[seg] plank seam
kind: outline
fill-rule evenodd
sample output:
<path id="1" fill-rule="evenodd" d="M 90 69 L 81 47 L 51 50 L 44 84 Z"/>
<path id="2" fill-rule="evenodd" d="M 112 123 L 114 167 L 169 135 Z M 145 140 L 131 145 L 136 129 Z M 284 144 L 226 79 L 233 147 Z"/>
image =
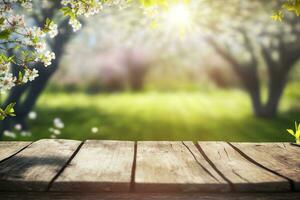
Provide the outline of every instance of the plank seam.
<path id="1" fill-rule="evenodd" d="M 292 191 L 295 191 L 295 184 L 293 180 L 273 170 L 268 168 L 265 166 L 259 163 L 253 159 L 237 147 L 232 144 L 233 143 L 227 142 L 230 146 L 242 156 L 250 162 L 261 168 L 278 176 L 285 179 L 289 182 L 290 187 Z"/>
<path id="2" fill-rule="evenodd" d="M 49 183 L 46 189 L 46 191 L 50 191 L 50 189 L 52 186 L 54 182 L 60 175 L 65 169 L 77 154 L 85 142 L 81 142 L 73 153 L 70 157 L 65 164 L 52 179 Z"/>
<path id="3" fill-rule="evenodd" d="M 204 167 L 198 160 L 194 154 L 190 149 L 184 142 L 183 140 L 182 143 L 185 147 L 186 147 L 193 157 L 194 159 L 197 163 L 198 164 L 200 165 L 203 170 L 207 172 L 210 176 L 218 182 L 220 182 L 213 174 L 212 175 L 210 171 L 209 173 L 209 170 Z"/>
<path id="4" fill-rule="evenodd" d="M 32 142 L 31 142 L 27 145 L 26 145 L 16 152 L 9 156 L 1 160 L 0 163 L 2 163 L 9 159 L 13 157 L 28 147 L 34 143 Z"/>
<path id="5" fill-rule="evenodd" d="M 135 176 L 136 168 L 137 152 L 137 141 L 135 141 L 134 144 L 134 154 L 132 167 L 131 174 L 130 190 L 130 192 L 134 192 L 135 190 Z"/>
<path id="6" fill-rule="evenodd" d="M 231 191 L 235 191 L 235 189 L 233 183 L 219 170 L 216 166 L 209 158 L 205 153 L 204 151 L 198 143 L 195 143 L 195 147 L 196 146 L 198 150 L 202 155 L 205 159 L 218 174 L 228 183 Z"/>

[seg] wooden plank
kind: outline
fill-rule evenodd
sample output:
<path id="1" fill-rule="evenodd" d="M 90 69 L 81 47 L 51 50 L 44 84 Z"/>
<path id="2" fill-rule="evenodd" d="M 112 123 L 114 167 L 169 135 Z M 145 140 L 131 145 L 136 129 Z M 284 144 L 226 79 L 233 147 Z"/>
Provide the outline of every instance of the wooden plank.
<path id="1" fill-rule="evenodd" d="M 27 146 L 33 142 L 26 142 L 6 141 L 1 141 L 0 144 L 0 162 L 5 159 L 6 159 L 11 156 L 17 153 Z"/>
<path id="2" fill-rule="evenodd" d="M 215 167 L 232 183 L 235 190 L 238 191 L 250 192 L 251 191 L 260 191 L 264 192 L 269 191 L 289 191 L 290 187 L 289 182 L 285 179 L 274 174 L 256 165 L 249 161 L 241 155 L 228 144 L 224 142 L 199 142 L 200 147 Z"/>
<path id="3" fill-rule="evenodd" d="M 300 144 L 294 143 L 289 143 L 293 146 L 296 147 L 300 147 Z"/>
<path id="4" fill-rule="evenodd" d="M 50 190 L 55 191 L 129 191 L 131 180 L 131 174 L 134 157 L 134 142 L 122 141 L 103 141 L 89 140 L 91 141 L 86 141 L 78 153 L 63 172 L 53 184 Z"/>
<path id="5" fill-rule="evenodd" d="M 0 164 L 0 191 L 41 191 L 45 190 L 50 182 L 61 169 L 65 165 L 80 143 L 79 141 L 69 140 L 40 140 L 33 143 L 25 149 L 16 155 Z"/>
<path id="6" fill-rule="evenodd" d="M 185 141 L 183 143 L 188 149 L 192 154 L 197 163 L 201 166 L 201 168 L 205 171 L 214 179 L 219 183 L 220 191 L 230 191 L 231 188 L 230 187 L 229 183 L 220 176 L 212 167 L 206 160 L 199 151 L 193 142 L 187 141 L 189 142 Z M 211 190 L 214 191 L 215 191 L 215 189 Z"/>
<path id="7" fill-rule="evenodd" d="M 185 144 L 181 142 L 138 142 L 137 149 L 135 183 L 136 192 L 184 192 L 207 191 L 227 191 L 229 188 L 227 183 L 220 177 L 213 172 L 214 176 L 213 176 L 207 172 L 213 170 L 203 157 L 197 152 L 196 158 L 185 145 L 188 144 L 192 151 L 196 151 L 192 144 L 185 142 Z"/>
<path id="8" fill-rule="evenodd" d="M 64 192 L 56 193 L 58 192 L 20 193 L 13 192 L 9 193 L 0 193 L 0 199 L 11 200 L 49 200 L 83 200 L 81 199 L 90 200 L 287 200 L 300 200 L 300 193 L 221 193 L 217 194 L 201 193 L 94 193 Z"/>
<path id="9" fill-rule="evenodd" d="M 300 148 L 289 143 L 230 143 L 252 159 L 258 163 L 271 170 L 291 180 L 294 184 L 294 189 L 300 192 Z"/>

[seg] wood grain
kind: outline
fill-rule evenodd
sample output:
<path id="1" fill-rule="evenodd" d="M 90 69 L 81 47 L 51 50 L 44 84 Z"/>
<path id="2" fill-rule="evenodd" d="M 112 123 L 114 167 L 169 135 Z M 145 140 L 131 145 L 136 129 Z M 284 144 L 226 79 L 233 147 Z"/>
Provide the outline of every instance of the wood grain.
<path id="1" fill-rule="evenodd" d="M 65 165 L 80 143 L 79 141 L 69 140 L 40 140 L 33 143 L 25 149 L 16 155 L 11 158 L 0 163 L 0 191 L 41 191 L 45 190 L 50 182 L 61 169 Z"/>
<path id="2" fill-rule="evenodd" d="M 271 170 L 293 181 L 294 187 L 295 190 L 300 191 L 300 148 L 290 144 L 291 143 L 230 143 L 234 146 L 258 163 Z"/>
<path id="3" fill-rule="evenodd" d="M 86 193 L 62 192 L 60 193 L 56 192 L 24 193 L 4 193 L 0 193 L 0 199 L 11 200 L 68 200 L 131 200 L 288 200 L 300 200 L 300 193 L 224 193 L 218 194 L 196 193 L 134 193 Z"/>
<path id="4" fill-rule="evenodd" d="M 32 143 L 33 142 L 26 142 L 8 141 L 1 141 L 0 144 L 0 162 L 5 159 L 6 159 L 11 156 L 22 150 L 24 148 Z"/>
<path id="5" fill-rule="evenodd" d="M 228 144 L 224 142 L 199 142 L 200 147 L 207 156 L 208 158 L 219 171 L 232 183 L 235 190 L 240 191 L 248 191 L 246 192 L 255 191 L 288 191 L 291 189 L 288 181 L 287 180 L 272 173 L 256 165 L 249 161 L 245 158 Z"/>
<path id="6" fill-rule="evenodd" d="M 80 191 L 82 192 L 87 191 L 129 191 L 131 180 L 131 173 L 134 156 L 134 142 L 120 141 L 101 141 L 91 140 L 85 142 L 75 157 L 63 172 L 53 184 L 50 190 L 55 191 Z"/>
<path id="7" fill-rule="evenodd" d="M 185 142 L 185 144 L 181 142 L 138 142 L 137 149 L 135 183 L 136 192 L 166 192 L 170 191 L 183 192 L 208 191 L 227 191 L 229 187 L 227 183 L 222 178 L 217 175 L 203 157 L 197 152 L 196 158 L 185 145 L 187 144 L 192 150 L 194 153 L 196 150 L 192 143 Z M 212 174 L 208 173 L 209 170 Z"/>
<path id="8" fill-rule="evenodd" d="M 86 141 L 77 153 L 81 142 L 72 140 L 41 140 L 31 144 L 31 142 L 0 142 L 0 199 L 101 199 L 105 200 L 112 199 L 137 199 L 141 200 L 152 199 L 179 199 L 204 200 L 225 199 L 250 200 L 258 198 L 264 200 L 289 199 L 293 200 L 300 199 L 300 193 L 288 193 L 291 189 L 289 181 L 293 183 L 294 189 L 300 192 L 300 150 L 299 146 L 283 143 L 235 143 L 213 142 L 199 142 L 199 149 L 191 142 L 137 142 L 136 158 L 134 159 L 135 151 L 134 142 L 120 141 Z M 248 193 L 199 194 L 194 192 L 213 192 L 226 191 L 230 189 L 229 185 L 233 185 L 234 190 Z M 44 192 L 50 187 L 51 192 Z"/>

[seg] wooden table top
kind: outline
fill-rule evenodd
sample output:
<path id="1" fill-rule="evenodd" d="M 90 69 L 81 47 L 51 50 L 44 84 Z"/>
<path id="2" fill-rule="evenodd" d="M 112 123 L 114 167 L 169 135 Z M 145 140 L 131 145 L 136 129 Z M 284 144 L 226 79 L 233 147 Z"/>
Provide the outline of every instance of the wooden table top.
<path id="1" fill-rule="evenodd" d="M 163 141 L 126 141 L 92 140 L 83 141 L 52 139 L 45 139 L 34 142 L 0 142 L 0 199 L 66 199 L 81 199 L 80 196 L 91 197 L 87 199 L 157 199 L 187 199 L 239 199 L 242 195 L 244 199 L 252 199 L 262 197 L 269 199 L 300 199 L 300 146 L 288 143 L 239 143 L 217 142 Z"/>

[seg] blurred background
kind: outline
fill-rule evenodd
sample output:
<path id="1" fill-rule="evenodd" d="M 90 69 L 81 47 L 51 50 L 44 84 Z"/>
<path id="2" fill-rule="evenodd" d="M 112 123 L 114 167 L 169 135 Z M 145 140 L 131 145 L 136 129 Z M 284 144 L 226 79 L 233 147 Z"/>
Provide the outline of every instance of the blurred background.
<path id="1" fill-rule="evenodd" d="M 56 60 L 49 68 L 39 67 L 40 76 L 33 82 L 27 85 L 15 87 L 6 97 L 6 102 L 17 101 L 16 117 L 4 120 L 1 125 L 3 140 L 36 140 L 42 138 L 99 139 L 138 140 L 195 140 L 254 141 L 294 141 L 285 129 L 294 127 L 294 122 L 300 119 L 300 18 L 291 14 L 282 22 L 276 22 L 271 19 L 272 11 L 278 9 L 281 1 L 228 0 L 226 4 L 222 1 L 190 1 L 186 3 L 177 2 L 157 17 L 153 17 L 151 8 L 146 11 L 135 5 L 127 8 L 109 7 L 96 16 L 83 21 L 83 27 L 79 32 L 73 33 L 66 20 L 61 17 L 56 3 L 49 1 L 37 1 L 33 13 L 26 15 L 28 22 L 40 25 L 48 17 L 53 17 L 59 25 L 59 35 L 49 43 L 49 47 L 56 53 Z"/>

